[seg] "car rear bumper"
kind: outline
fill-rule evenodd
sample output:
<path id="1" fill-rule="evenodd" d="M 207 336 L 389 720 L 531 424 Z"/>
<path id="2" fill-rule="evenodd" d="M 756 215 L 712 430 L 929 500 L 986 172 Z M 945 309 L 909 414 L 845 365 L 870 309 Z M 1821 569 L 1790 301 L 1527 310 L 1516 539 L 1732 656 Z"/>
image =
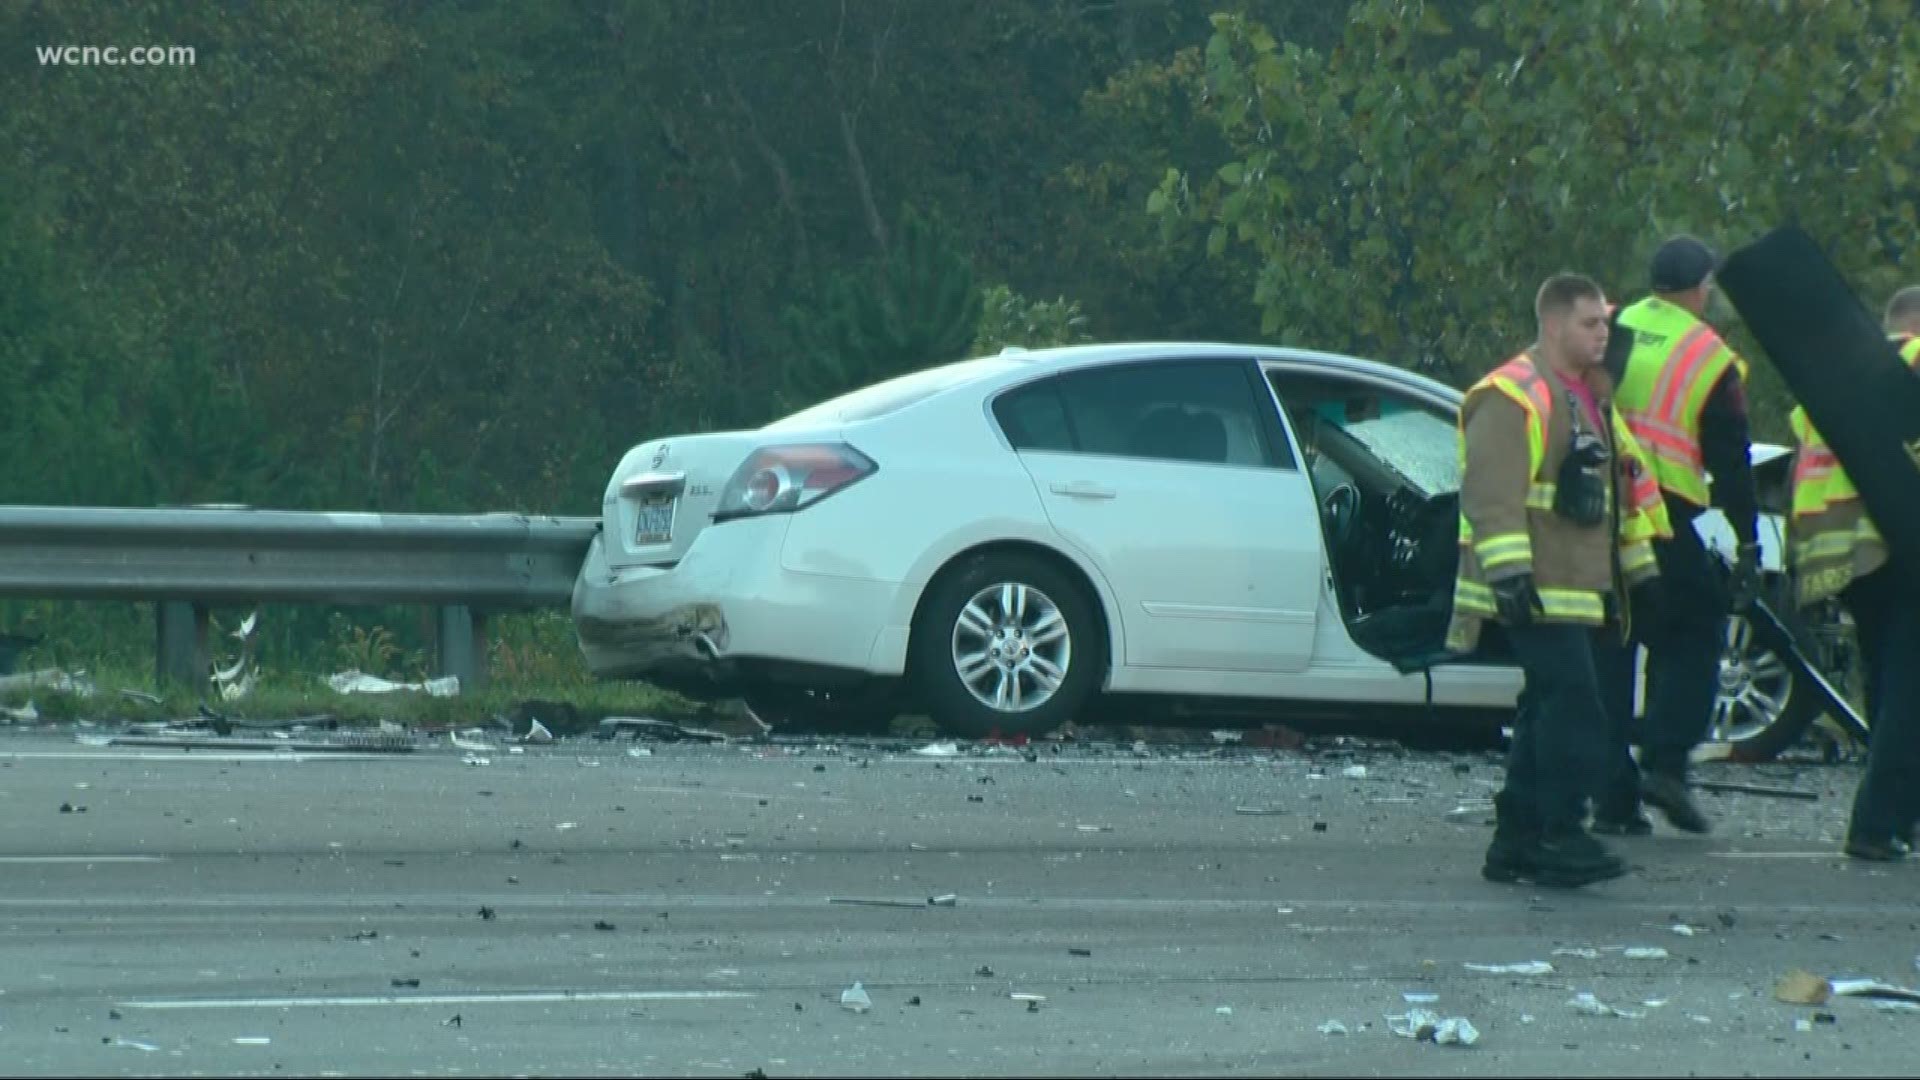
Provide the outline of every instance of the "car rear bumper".
<path id="1" fill-rule="evenodd" d="M 898 674 L 870 668 L 876 642 L 896 605 L 899 584 L 792 571 L 782 566 L 781 550 L 789 523 L 783 518 L 740 520 L 706 528 L 677 565 L 610 568 L 599 536 L 594 539 L 573 590 L 572 611 L 577 638 L 591 673 L 604 678 L 641 678 L 677 689 L 722 692 L 769 670 L 831 669 L 849 673 Z"/>

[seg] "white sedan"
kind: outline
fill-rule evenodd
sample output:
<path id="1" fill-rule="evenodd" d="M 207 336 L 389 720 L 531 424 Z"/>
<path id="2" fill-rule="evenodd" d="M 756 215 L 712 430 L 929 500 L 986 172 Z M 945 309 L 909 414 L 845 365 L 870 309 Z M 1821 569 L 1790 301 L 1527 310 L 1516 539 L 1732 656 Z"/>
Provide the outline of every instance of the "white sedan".
<path id="1" fill-rule="evenodd" d="M 1041 734 L 1075 716 L 1094 696 L 1327 717 L 1408 708 L 1497 717 L 1512 709 L 1521 678 L 1496 630 L 1475 656 L 1425 668 L 1440 653 L 1456 564 L 1459 390 L 1388 364 L 1302 350 L 1216 344 L 1140 343 L 1007 352 L 919 371 L 838 397 L 755 430 L 678 436 L 639 444 L 623 457 L 604 494 L 602 522 L 572 596 L 577 636 L 591 671 L 604 678 L 639 678 L 700 698 L 742 697 L 765 720 L 877 727 L 899 712 L 924 712 L 952 734 Z M 1729 649 L 1719 736 L 1778 738 L 1802 694 L 1776 658 Z M 1779 519 L 1770 515 L 1761 538 L 1766 569 L 1779 572 Z M 1783 481 L 1782 450 L 1757 453 Z M 1702 528 L 1717 540 L 1725 525 L 1710 514 Z"/>

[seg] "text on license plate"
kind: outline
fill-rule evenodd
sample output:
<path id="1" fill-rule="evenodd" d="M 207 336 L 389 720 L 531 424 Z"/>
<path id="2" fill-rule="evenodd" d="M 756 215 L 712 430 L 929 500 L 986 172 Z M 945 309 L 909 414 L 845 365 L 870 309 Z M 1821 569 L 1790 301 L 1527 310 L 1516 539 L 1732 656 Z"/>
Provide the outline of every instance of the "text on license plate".
<path id="1" fill-rule="evenodd" d="M 666 543 L 671 539 L 677 500 L 674 495 L 661 495 L 644 497 L 637 503 L 637 518 L 634 542 L 639 545 Z"/>

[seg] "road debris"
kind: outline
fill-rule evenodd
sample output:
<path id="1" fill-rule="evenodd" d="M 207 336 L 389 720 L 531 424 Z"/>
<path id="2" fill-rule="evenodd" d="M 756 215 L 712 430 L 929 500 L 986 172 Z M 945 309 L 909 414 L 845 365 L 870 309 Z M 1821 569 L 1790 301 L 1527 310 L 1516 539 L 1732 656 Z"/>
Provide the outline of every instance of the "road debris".
<path id="1" fill-rule="evenodd" d="M 274 737 L 256 738 L 183 732 L 177 733 L 119 735 L 106 737 L 84 735 L 76 736 L 76 742 L 87 745 L 165 748 L 192 750 L 250 751 L 272 753 L 410 753 L 416 749 L 415 737 L 409 732 L 399 731 L 329 733 L 323 738 L 295 739 L 288 733 L 275 733 Z"/>
<path id="2" fill-rule="evenodd" d="M 247 698 L 257 684 L 260 672 L 255 656 L 257 644 L 255 633 L 258 627 L 258 611 L 249 614 L 239 627 L 228 635 L 241 643 L 240 656 L 230 665 L 224 668 L 216 668 L 210 673 L 209 680 L 217 690 L 221 700 L 231 702 Z"/>
<path id="3" fill-rule="evenodd" d="M 917 756 L 945 758 L 958 757 L 960 753 L 957 743 L 951 741 L 931 743 L 916 749 L 911 752 Z"/>
<path id="4" fill-rule="evenodd" d="M 1255 816 L 1274 816 L 1286 814 L 1290 812 L 1283 808 L 1247 806 L 1235 806 L 1234 813 L 1238 815 Z"/>
<path id="5" fill-rule="evenodd" d="M 1598 960 L 1601 954 L 1599 950 L 1591 947 L 1582 947 L 1580 948 L 1556 948 L 1551 955 L 1572 957 L 1589 960 Z"/>
<path id="6" fill-rule="evenodd" d="M 927 902 L 930 906 L 951 907 L 956 906 L 958 898 L 956 894 L 949 893 L 929 897 Z"/>
<path id="7" fill-rule="evenodd" d="M 1806 801 L 1819 801 L 1819 792 L 1780 786 L 1727 781 L 1695 780 L 1690 786 L 1704 790 L 1729 793 L 1740 793 Z"/>
<path id="8" fill-rule="evenodd" d="M 1460 803 L 1443 815 L 1448 822 L 1459 823 L 1489 825 L 1494 823 L 1494 806 L 1491 800 L 1479 800 Z"/>
<path id="9" fill-rule="evenodd" d="M 364 673 L 354 669 L 329 676 L 324 680 L 330 688 L 341 694 L 367 693 L 380 694 L 408 691 L 423 692 L 433 697 L 456 697 L 460 691 L 460 679 L 456 676 L 448 676 L 417 682 L 397 682 Z"/>
<path id="10" fill-rule="evenodd" d="M 1506 974 L 1535 976 L 1553 973 L 1554 969 L 1551 963 L 1539 960 L 1534 960 L 1525 962 L 1506 964 L 1482 964 L 1469 962 L 1464 965 L 1467 969 L 1479 972 L 1494 974 Z"/>
<path id="11" fill-rule="evenodd" d="M 1866 978 L 1828 979 L 1832 993 L 1837 996 L 1856 996 L 1874 999 L 1903 1001 L 1920 1005 L 1920 990 L 1903 987 Z"/>
<path id="12" fill-rule="evenodd" d="M 1803 970 L 1795 969 L 1782 976 L 1774 988 L 1775 999 L 1784 1003 L 1816 1006 L 1825 1004 L 1832 996 L 1833 988 L 1828 979 Z"/>
<path id="13" fill-rule="evenodd" d="M 34 702 L 30 699 L 23 708 L 0 707 L 0 717 L 4 717 L 8 722 L 29 723 L 37 722 L 41 717 Z"/>
<path id="14" fill-rule="evenodd" d="M 271 1037 L 257 1036 L 242 1036 L 231 1039 L 233 1045 L 250 1046 L 266 1046 L 271 1044 Z"/>
<path id="15" fill-rule="evenodd" d="M 1366 765 L 1355 765 L 1344 767 L 1341 774 L 1343 778 L 1355 780 L 1361 780 L 1366 779 L 1368 772 Z"/>
<path id="16" fill-rule="evenodd" d="M 535 718 L 529 721 L 529 729 L 526 734 L 520 737 L 520 742 L 539 745 L 551 744 L 554 740 L 554 735 L 539 719 Z"/>
<path id="17" fill-rule="evenodd" d="M 1090 957 L 1093 955 L 1091 949 L 1077 948 L 1068 948 L 1069 955 L 1079 957 Z"/>
<path id="18" fill-rule="evenodd" d="M 860 981 L 856 981 L 852 986 L 842 992 L 840 996 L 840 1003 L 842 1007 L 857 1014 L 864 1014 L 872 1008 L 872 1000 Z"/>
<path id="19" fill-rule="evenodd" d="M 113 1046 L 136 1049 L 145 1052 L 157 1052 L 160 1048 L 156 1045 L 144 1042 L 122 1038 L 117 1038 L 113 1040 Z"/>
<path id="20" fill-rule="evenodd" d="M 692 727 L 668 721 L 645 717 L 607 716 L 598 723 L 596 738 L 607 739 L 623 732 L 634 738 L 649 737 L 667 741 L 696 741 L 712 743 L 727 743 L 733 740 L 727 735 L 715 730 Z"/>
<path id="21" fill-rule="evenodd" d="M 1679 936 L 1692 938 L 1697 932 L 1694 927 L 1685 923 L 1675 923 L 1670 928 L 1671 932 Z"/>
<path id="22" fill-rule="evenodd" d="M 1636 960 L 1650 960 L 1667 959 L 1671 956 L 1666 949 L 1661 947 L 1629 947 L 1624 949 L 1622 954 L 1625 959 Z"/>
<path id="23" fill-rule="evenodd" d="M 1406 1014 L 1386 1016 L 1390 1030 L 1400 1037 L 1446 1045 L 1471 1047 L 1479 1041 L 1479 1032 L 1467 1019 L 1459 1017 L 1443 1018 L 1431 1010 L 1415 1009 Z"/>
<path id="24" fill-rule="evenodd" d="M 1582 991 L 1567 1002 L 1568 1006 L 1582 1015 L 1597 1017 L 1613 1017 L 1638 1021 L 1646 1016 L 1644 1012 L 1619 1008 L 1600 1001 L 1593 993 Z"/>
<path id="25" fill-rule="evenodd" d="M 1349 1035 L 1349 1030 L 1342 1021 L 1335 1019 L 1324 1022 L 1316 1028 L 1322 1035 Z"/>

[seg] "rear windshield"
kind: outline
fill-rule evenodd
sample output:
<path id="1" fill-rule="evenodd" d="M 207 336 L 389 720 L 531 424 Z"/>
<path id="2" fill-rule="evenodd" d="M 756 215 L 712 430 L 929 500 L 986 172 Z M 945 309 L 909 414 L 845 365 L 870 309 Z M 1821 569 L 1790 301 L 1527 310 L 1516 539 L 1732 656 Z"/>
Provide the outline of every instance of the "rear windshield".
<path id="1" fill-rule="evenodd" d="M 809 407 L 767 425 L 763 430 L 817 426 L 825 424 L 855 422 L 877 418 L 914 404 L 948 389 L 1018 366 L 1022 361 L 1000 357 L 989 357 L 943 365 L 914 372 L 856 390 Z"/>

